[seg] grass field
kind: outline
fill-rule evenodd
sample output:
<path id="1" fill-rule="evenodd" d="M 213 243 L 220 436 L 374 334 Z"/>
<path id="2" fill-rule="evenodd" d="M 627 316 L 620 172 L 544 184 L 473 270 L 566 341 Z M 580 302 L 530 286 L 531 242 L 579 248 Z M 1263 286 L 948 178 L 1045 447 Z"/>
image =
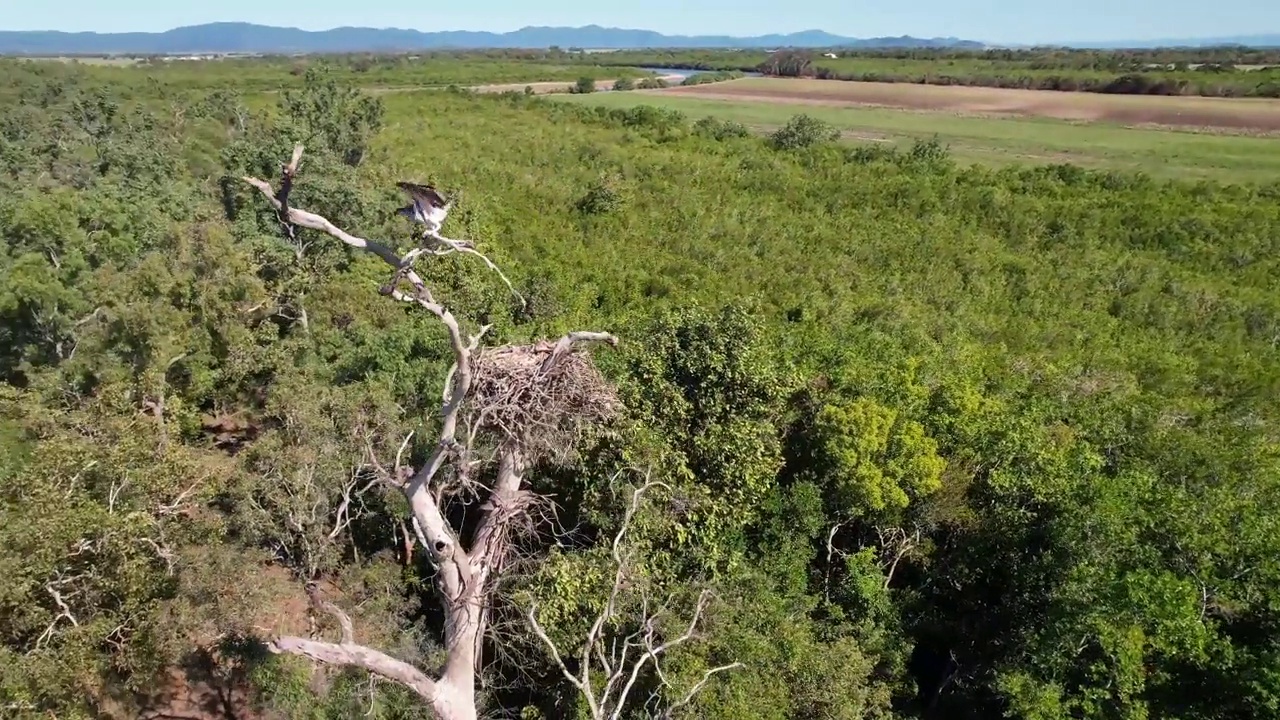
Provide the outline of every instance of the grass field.
<path id="1" fill-rule="evenodd" d="M 800 104 L 878 106 L 917 110 L 940 111 L 979 116 L 1056 118 L 1061 120 L 1102 121 L 1127 125 L 1150 126 L 1263 134 L 1280 133 L 1280 101 L 1271 99 L 1085 93 L 986 87 L 770 78 L 747 78 L 727 83 L 685 87 L 671 92 L 720 99 L 747 99 Z"/>
<path id="2" fill-rule="evenodd" d="M 694 117 L 712 115 L 742 123 L 763 132 L 780 126 L 801 111 L 839 127 L 847 141 L 907 143 L 937 136 L 962 161 L 1001 165 L 1016 162 L 1069 162 L 1088 167 L 1144 171 L 1160 177 L 1238 181 L 1266 181 L 1280 178 L 1280 142 L 1271 137 L 1127 126 L 1111 121 L 1068 120 L 1050 117 L 968 115 L 954 107 L 930 111 L 859 105 L 850 100 L 819 99 L 809 103 L 795 102 L 795 94 L 770 98 L 759 93 L 744 93 L 742 89 L 781 88 L 793 83 L 796 90 L 815 82 L 845 87 L 863 85 L 859 83 L 746 79 L 712 85 L 641 92 L 554 96 L 557 100 L 620 107 L 648 104 L 678 110 Z M 1027 91 L 1031 95 L 1076 97 L 1087 101 L 1108 98 L 1094 95 Z M 1147 102 L 1165 98 L 1119 98 Z M 1170 98 L 1176 101 L 1192 101 L 1200 98 Z M 930 90 L 948 90 L 952 88 L 926 87 Z M 1280 103 L 1270 104 L 1280 111 Z"/>

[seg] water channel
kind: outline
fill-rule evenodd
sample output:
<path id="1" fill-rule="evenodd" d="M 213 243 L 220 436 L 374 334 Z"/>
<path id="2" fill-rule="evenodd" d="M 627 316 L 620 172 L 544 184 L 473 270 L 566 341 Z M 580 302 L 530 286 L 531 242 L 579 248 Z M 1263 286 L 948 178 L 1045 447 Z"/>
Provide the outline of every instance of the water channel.
<path id="1" fill-rule="evenodd" d="M 649 67 L 633 67 L 633 69 L 645 72 L 651 72 L 661 76 L 671 76 L 678 77 L 682 80 L 694 74 L 716 72 L 711 70 L 703 70 L 691 68 L 671 68 Z M 762 73 L 754 71 L 740 73 L 745 77 L 761 77 Z"/>

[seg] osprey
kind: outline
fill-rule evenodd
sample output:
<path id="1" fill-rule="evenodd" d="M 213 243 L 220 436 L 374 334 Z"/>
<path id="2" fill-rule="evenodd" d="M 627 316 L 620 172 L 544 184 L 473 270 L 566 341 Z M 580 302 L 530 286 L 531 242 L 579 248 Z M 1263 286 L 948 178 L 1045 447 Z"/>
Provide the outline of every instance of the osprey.
<path id="1" fill-rule="evenodd" d="M 416 222 L 420 222 L 428 226 L 429 232 L 438 233 L 453 203 L 438 192 L 433 186 L 401 181 L 396 184 L 409 195 L 412 201 L 410 205 L 400 208 L 396 212 L 407 217 Z"/>

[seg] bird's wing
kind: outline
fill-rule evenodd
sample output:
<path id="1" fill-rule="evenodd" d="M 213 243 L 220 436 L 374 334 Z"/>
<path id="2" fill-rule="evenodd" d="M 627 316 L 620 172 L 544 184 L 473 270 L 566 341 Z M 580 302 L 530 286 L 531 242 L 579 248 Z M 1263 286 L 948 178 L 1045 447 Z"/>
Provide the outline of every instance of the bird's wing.
<path id="1" fill-rule="evenodd" d="M 415 201 L 434 207 L 440 207 L 447 204 L 447 200 L 431 185 L 426 185 L 404 181 L 398 181 L 397 186 L 408 193 Z"/>

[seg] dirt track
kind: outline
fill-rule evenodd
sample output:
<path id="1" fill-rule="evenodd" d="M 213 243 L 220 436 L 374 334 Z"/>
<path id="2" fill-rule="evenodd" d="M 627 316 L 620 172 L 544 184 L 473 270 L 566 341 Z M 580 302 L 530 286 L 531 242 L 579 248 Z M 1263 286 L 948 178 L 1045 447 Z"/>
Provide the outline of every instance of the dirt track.
<path id="1" fill-rule="evenodd" d="M 975 87 L 765 78 L 749 78 L 714 84 L 678 87 L 649 92 L 712 99 L 840 106 L 873 106 L 976 115 L 1006 115 L 1109 122 L 1120 124 L 1232 129 L 1238 131 L 1280 132 L 1280 100 L 1120 95 Z"/>

